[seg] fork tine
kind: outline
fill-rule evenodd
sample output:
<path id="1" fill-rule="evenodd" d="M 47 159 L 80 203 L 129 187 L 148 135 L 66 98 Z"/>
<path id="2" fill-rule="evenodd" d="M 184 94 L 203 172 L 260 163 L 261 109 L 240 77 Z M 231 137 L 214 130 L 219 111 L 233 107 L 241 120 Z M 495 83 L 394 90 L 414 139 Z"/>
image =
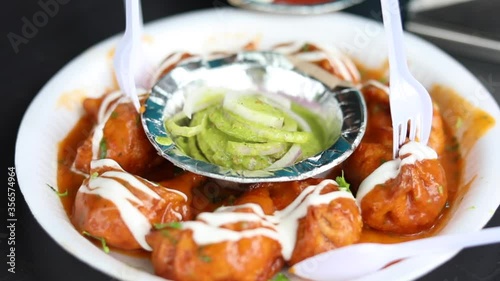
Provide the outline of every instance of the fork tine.
<path id="1" fill-rule="evenodd" d="M 417 133 L 416 137 L 418 138 L 419 142 L 425 143 L 423 141 L 424 128 L 424 125 L 422 115 L 419 115 L 417 126 Z"/>
<path id="2" fill-rule="evenodd" d="M 401 124 L 400 127 L 399 132 L 399 146 L 400 146 L 405 143 L 407 134 L 408 122 L 407 120 L 406 122 Z"/>
<path id="3" fill-rule="evenodd" d="M 417 131 L 417 130 L 420 131 L 419 128 L 419 123 L 420 117 L 418 116 L 415 118 L 410 118 L 409 123 L 410 121 L 409 130 L 409 139 L 414 142 Z"/>
<path id="4" fill-rule="evenodd" d="M 433 113 L 433 109 L 431 101 L 429 104 L 428 102 L 428 112 L 424 111 L 422 112 L 420 128 L 428 128 L 427 132 L 423 130 L 420 132 L 420 142 L 427 144 L 429 140 L 431 131 L 432 131 Z M 430 99 L 428 96 L 425 98 Z"/>
<path id="5" fill-rule="evenodd" d="M 393 123 L 393 159 L 395 159 L 397 157 L 399 149 L 399 130 L 400 124 L 399 124 L 396 126 L 395 127 Z"/>

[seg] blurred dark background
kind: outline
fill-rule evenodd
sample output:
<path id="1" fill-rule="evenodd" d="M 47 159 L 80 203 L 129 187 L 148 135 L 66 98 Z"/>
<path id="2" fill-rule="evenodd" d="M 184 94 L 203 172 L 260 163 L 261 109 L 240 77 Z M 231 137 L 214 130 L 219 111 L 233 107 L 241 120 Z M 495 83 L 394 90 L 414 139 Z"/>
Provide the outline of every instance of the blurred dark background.
<path id="1" fill-rule="evenodd" d="M 23 18 L 32 19 L 33 15 L 42 10 L 39 1 L 17 0 L 2 3 L 0 22 L 1 50 L 0 54 L 2 91 L 0 104 L 2 117 L 2 169 L 14 166 L 14 150 L 17 133 L 22 117 L 30 102 L 45 83 L 68 62 L 89 47 L 112 35 L 124 30 L 123 4 L 121 0 L 109 0 L 105 1 L 91 0 L 80 1 L 74 0 L 57 0 L 60 4 L 57 12 L 26 41 L 18 44 L 17 49 L 11 45 L 8 33 L 20 34 L 24 23 Z M 7 273 L 6 256 L 7 228 L 0 229 L 0 246 L 2 250 L 0 261 L 0 281 L 6 280 L 89 281 L 109 281 L 113 279 L 98 272 L 69 255 L 56 244 L 35 221 L 20 192 L 16 192 L 16 213 L 18 220 L 16 227 L 16 274 Z M 463 251 L 453 259 L 419 280 L 459 281 L 472 280 L 488 281 L 500 280 L 500 246 L 488 246 Z M 166 0 L 144 0 L 142 4 L 145 22 L 180 13 L 199 9 L 219 7 L 227 5 L 225 1 L 199 0 L 170 1 Z M 472 71 L 498 99 L 500 91 L 500 71 L 498 65 L 482 60 L 454 54 L 456 58 Z M 378 1 L 369 0 L 346 11 L 379 20 L 380 10 Z M 500 213 L 498 212 L 488 226 L 500 225 Z M 2 213 L 0 226 L 5 221 L 6 201 L 0 207 Z M 482 15 L 468 13 L 469 20 L 480 19 Z M 404 18 L 408 19 L 407 11 L 403 9 Z M 45 3 L 52 0 L 40 0 Z M 408 1 L 402 1 L 403 7 Z"/>

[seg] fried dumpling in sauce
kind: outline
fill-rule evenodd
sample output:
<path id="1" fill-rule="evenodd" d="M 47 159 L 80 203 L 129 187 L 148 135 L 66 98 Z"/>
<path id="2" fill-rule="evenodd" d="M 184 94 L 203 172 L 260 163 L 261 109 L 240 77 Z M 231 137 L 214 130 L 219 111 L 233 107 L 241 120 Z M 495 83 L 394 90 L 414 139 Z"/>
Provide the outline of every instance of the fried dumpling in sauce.
<path id="1" fill-rule="evenodd" d="M 93 236 L 105 239 L 106 243 L 117 248 L 128 250 L 139 249 L 152 250 L 146 242 L 145 237 L 151 230 L 155 224 L 176 222 L 191 218 L 190 209 L 187 203 L 187 196 L 180 191 L 166 188 L 124 171 L 114 160 L 108 159 L 91 161 L 91 176 L 84 180 L 77 193 L 71 219 L 73 223 L 80 232 L 85 231 Z"/>
<path id="2" fill-rule="evenodd" d="M 209 225 L 204 222 L 202 216 L 196 221 L 182 223 L 182 225 L 190 224 L 190 228 L 167 228 L 155 231 L 148 235 L 147 240 L 153 249 L 152 261 L 156 274 L 168 279 L 182 281 L 223 281 L 227 280 L 240 281 L 266 281 L 271 279 L 273 275 L 280 271 L 284 263 L 281 254 L 281 245 L 275 240 L 260 232 L 266 227 L 261 221 L 250 219 L 224 223 L 219 226 Z M 231 217 L 256 215 L 252 208 L 242 208 L 230 213 Z M 234 237 L 238 239 L 218 239 L 229 233 L 228 237 Z M 209 242 L 201 244 L 199 240 L 200 235 Z M 267 232 L 274 231 L 267 228 Z"/>
<path id="3" fill-rule="evenodd" d="M 123 169 L 133 174 L 139 175 L 164 162 L 146 136 L 141 123 L 140 116 L 130 101 L 126 98 L 122 96 L 120 92 L 113 92 L 99 99 L 86 99 L 84 102 L 84 107 L 88 114 L 94 116 L 96 123 L 93 131 L 78 149 L 74 164 L 74 169 L 89 175 L 90 165 L 91 161 L 105 158 L 112 159 L 118 163 Z"/>
<path id="4" fill-rule="evenodd" d="M 196 221 L 183 222 L 176 228 L 166 228 L 148 235 L 147 241 L 153 249 L 152 259 L 156 274 L 176 280 L 268 280 L 284 263 L 293 264 L 319 253 L 354 243 L 360 238 L 362 223 L 359 210 L 354 198 L 350 192 L 340 189 L 336 181 L 323 179 L 310 179 L 305 181 L 286 183 L 262 183 L 251 186 L 250 190 L 237 199 L 234 206 L 221 207 L 214 211 L 198 214 Z"/>
<path id="5" fill-rule="evenodd" d="M 276 214 L 282 212 L 288 212 L 292 214 L 301 209 L 304 213 L 300 216 L 294 228 L 295 234 L 293 239 L 295 243 L 291 254 L 287 259 L 287 264 L 292 265 L 305 259 L 329 250 L 355 243 L 360 239 L 362 228 L 362 221 L 360 211 L 354 199 L 349 192 L 340 190 L 338 184 L 332 180 L 316 178 L 302 181 L 254 184 L 251 189 L 236 200 L 236 204 L 254 203 L 260 205 L 266 214 Z M 304 192 L 309 195 L 301 199 L 299 197 Z M 316 201 L 321 196 L 330 199 Z M 297 208 L 292 212 L 284 209 L 292 209 Z M 284 221 L 290 221 L 286 215 Z M 299 206 L 305 202 L 306 204 L 301 207 Z M 317 194 L 313 194 L 316 190 Z"/>
<path id="6" fill-rule="evenodd" d="M 364 223 L 375 229 L 400 234 L 414 234 L 428 229 L 433 226 L 441 214 L 447 200 L 447 184 L 445 172 L 437 158 L 437 154 L 434 150 L 418 142 L 409 142 L 400 148 L 400 158 L 386 162 L 379 167 L 362 182 L 357 194 L 357 201 L 360 206 Z"/>

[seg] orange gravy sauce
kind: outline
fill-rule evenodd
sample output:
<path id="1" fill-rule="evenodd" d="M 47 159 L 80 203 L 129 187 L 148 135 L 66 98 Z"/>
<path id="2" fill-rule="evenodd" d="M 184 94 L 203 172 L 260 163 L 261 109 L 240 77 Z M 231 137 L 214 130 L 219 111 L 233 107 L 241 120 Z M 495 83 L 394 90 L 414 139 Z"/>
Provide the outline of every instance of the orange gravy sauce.
<path id="1" fill-rule="evenodd" d="M 84 176 L 73 172 L 71 169 L 73 163 L 76 157 L 77 149 L 90 134 L 94 125 L 94 122 L 90 116 L 84 115 L 64 139 L 59 143 L 58 152 L 57 186 L 58 186 L 60 192 L 68 192 L 67 196 L 60 197 L 64 208 L 68 216 L 71 217 L 74 201 L 78 190 L 84 179 Z"/>
<path id="2" fill-rule="evenodd" d="M 434 101 L 440 107 L 444 122 L 446 134 L 446 148 L 444 153 L 440 156 L 440 160 L 446 173 L 448 185 L 448 203 L 437 223 L 430 230 L 414 235 L 398 235 L 374 230 L 367 227 L 364 228 L 360 242 L 396 243 L 431 236 L 437 233 L 444 227 L 473 181 L 466 183 L 462 182 L 463 159 L 479 137 L 483 135 L 495 124 L 495 120 L 487 113 L 472 105 L 450 88 L 435 85 L 430 91 Z M 59 143 L 58 154 L 58 163 L 57 181 L 60 192 L 68 191 L 68 195 L 60 198 L 67 214 L 71 218 L 75 197 L 84 177 L 71 171 L 71 167 L 76 155 L 76 151 L 81 144 L 89 135 L 94 125 L 92 119 L 85 114 L 65 138 Z M 387 64 L 377 70 L 364 68 L 358 65 L 364 80 L 375 79 L 384 82 L 387 72 Z M 119 251 L 118 252 L 144 257 L 149 255 L 143 251 Z M 173 168 L 169 164 L 159 168 L 164 176 L 166 171 Z M 157 180 L 161 180 L 152 175 L 157 171 L 152 171 L 151 176 Z M 174 175 L 171 170 L 170 176 Z M 100 243 L 95 244 L 100 247 Z"/>

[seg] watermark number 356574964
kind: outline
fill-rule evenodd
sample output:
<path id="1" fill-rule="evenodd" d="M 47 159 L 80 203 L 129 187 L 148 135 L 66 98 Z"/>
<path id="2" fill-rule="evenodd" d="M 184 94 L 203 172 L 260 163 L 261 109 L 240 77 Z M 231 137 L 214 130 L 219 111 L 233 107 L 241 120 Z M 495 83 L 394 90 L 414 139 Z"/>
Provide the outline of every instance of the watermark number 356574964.
<path id="1" fill-rule="evenodd" d="M 16 258 L 15 254 L 16 250 L 15 245 L 15 241 L 16 235 L 15 231 L 17 219 L 16 216 L 16 203 L 15 205 L 16 198 L 16 194 L 15 190 L 16 184 L 16 174 L 15 167 L 8 167 L 7 176 L 8 174 L 7 187 L 7 227 L 8 231 L 7 248 L 7 260 L 8 268 L 7 270 L 11 273 L 15 273 Z"/>

